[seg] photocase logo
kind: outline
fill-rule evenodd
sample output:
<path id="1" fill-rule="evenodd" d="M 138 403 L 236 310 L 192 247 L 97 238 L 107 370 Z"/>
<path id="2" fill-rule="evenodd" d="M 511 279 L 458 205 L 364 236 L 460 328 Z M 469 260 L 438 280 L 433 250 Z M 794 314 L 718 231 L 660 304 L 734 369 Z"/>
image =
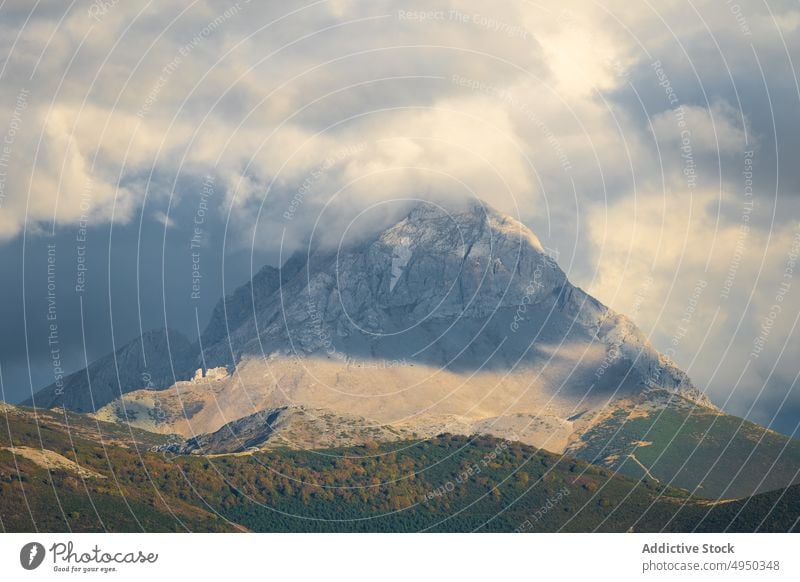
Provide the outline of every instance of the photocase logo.
<path id="1" fill-rule="evenodd" d="M 23 568 L 27 570 L 33 570 L 40 566 L 45 557 L 45 549 L 43 545 L 37 542 L 30 542 L 23 546 L 20 552 L 20 562 Z"/>

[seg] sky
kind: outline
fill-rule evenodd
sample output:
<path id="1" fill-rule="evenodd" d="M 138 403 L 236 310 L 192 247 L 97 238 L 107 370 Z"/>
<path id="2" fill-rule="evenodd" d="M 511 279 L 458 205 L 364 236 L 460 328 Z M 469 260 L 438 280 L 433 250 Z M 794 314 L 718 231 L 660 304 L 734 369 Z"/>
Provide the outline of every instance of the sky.
<path id="1" fill-rule="evenodd" d="M 59 367 L 72 372 L 146 331 L 168 325 L 194 338 L 219 297 L 306 242 L 312 229 L 322 244 L 336 245 L 349 225 L 359 213 L 371 213 L 357 224 L 375 228 L 398 217 L 414 198 L 444 201 L 475 197 L 521 219 L 557 257 L 570 279 L 609 306 L 632 317 L 658 349 L 670 356 L 723 409 L 793 435 L 800 420 L 798 377 L 800 294 L 800 88 L 800 5 L 795 1 L 505 1 L 230 1 L 160 2 L 5 0 L 0 6 L 0 292 L 2 399 L 18 402 L 54 379 L 53 348 L 59 348 Z"/>

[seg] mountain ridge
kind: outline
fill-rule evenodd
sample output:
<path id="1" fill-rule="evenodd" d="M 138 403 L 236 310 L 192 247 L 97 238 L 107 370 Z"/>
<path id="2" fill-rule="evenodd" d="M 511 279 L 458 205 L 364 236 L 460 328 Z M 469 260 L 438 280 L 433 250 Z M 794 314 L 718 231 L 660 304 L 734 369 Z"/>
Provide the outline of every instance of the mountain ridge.
<path id="1" fill-rule="evenodd" d="M 162 328 L 147 331 L 142 335 L 124 344 L 114 352 L 105 355 L 91 363 L 88 367 L 65 376 L 60 384 L 55 382 L 40 390 L 20 404 L 44 408 L 63 407 L 78 412 L 93 412 L 127 392 L 148 387 L 166 387 L 178 380 L 186 378 L 193 372 L 197 349 L 184 335 L 175 330 Z"/>
<path id="2" fill-rule="evenodd" d="M 420 204 L 390 227 L 353 244 L 343 240 L 336 250 L 314 246 L 293 255 L 278 269 L 264 267 L 251 281 L 219 301 L 202 335 L 202 369 L 224 368 L 230 375 L 212 382 L 183 382 L 158 395 L 159 406 L 176 407 L 165 429 L 189 436 L 215 432 L 231 421 L 268 409 L 303 406 L 362 416 L 376 423 L 421 428 L 422 433 L 459 426 L 464 432 L 492 417 L 505 425 L 517 423 L 504 417 L 542 419 L 545 426 L 570 427 L 569 416 L 603 406 L 617 397 L 640 392 L 650 385 L 687 394 L 709 406 L 682 371 L 657 352 L 629 319 L 615 312 L 572 284 L 535 235 L 518 221 L 478 203 L 452 212 L 436 205 Z M 130 395 L 123 409 L 148 411 L 153 406 L 151 394 Z M 180 415 L 179 402 L 191 401 L 192 418 Z M 526 441 L 540 445 L 542 434 Z M 113 411 L 104 410 L 104 418 L 113 418 Z"/>
<path id="3" fill-rule="evenodd" d="M 280 268 L 264 267 L 248 282 L 218 302 L 187 367 L 195 370 L 171 385 L 127 391 L 98 410 L 95 417 L 166 435 L 179 435 L 184 442 L 169 444 L 171 450 L 198 455 L 286 447 L 298 449 L 414 438 L 433 438 L 440 434 L 483 434 L 520 442 L 556 453 L 571 454 L 631 476 L 700 487 L 708 497 L 721 496 L 730 467 L 745 466 L 752 456 L 782 463 L 771 479 L 740 478 L 734 486 L 741 495 L 791 484 L 800 461 L 799 443 L 769 434 L 753 445 L 754 430 L 728 431 L 740 421 L 719 411 L 676 365 L 653 347 L 635 324 L 572 284 L 536 236 L 520 222 L 479 204 L 452 211 L 424 203 L 382 231 L 356 240 L 343 239 L 335 250 L 316 244 L 291 256 Z M 724 470 L 705 476 L 703 468 L 680 463 L 680 458 L 713 458 L 723 437 L 732 441 Z M 692 416 L 710 419 L 700 437 L 683 426 L 698 427 Z M 658 441 L 642 455 L 637 452 L 652 432 Z"/>

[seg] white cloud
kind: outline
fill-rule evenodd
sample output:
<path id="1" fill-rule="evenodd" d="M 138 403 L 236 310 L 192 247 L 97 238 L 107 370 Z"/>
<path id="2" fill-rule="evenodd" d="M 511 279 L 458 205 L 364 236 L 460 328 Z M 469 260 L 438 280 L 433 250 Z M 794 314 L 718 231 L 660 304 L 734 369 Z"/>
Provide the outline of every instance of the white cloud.
<path id="1" fill-rule="evenodd" d="M 768 232 L 752 228 L 747 212 L 741 212 L 739 223 L 720 222 L 717 211 L 719 192 L 702 190 L 678 202 L 654 194 L 622 199 L 609 207 L 595 209 L 589 215 L 589 227 L 597 252 L 598 272 L 588 291 L 620 312 L 631 314 L 637 323 L 652 336 L 653 342 L 687 370 L 701 389 L 706 389 L 716 402 L 725 403 L 741 415 L 755 402 L 755 410 L 764 405 L 764 396 L 757 400 L 757 391 L 776 375 L 793 376 L 797 365 L 789 358 L 778 359 L 782 348 L 796 354 L 798 335 L 792 328 L 796 314 L 800 312 L 800 271 L 786 273 L 800 251 L 800 223 L 777 226 Z M 765 336 L 762 326 L 776 303 L 780 305 L 780 317 L 770 324 Z M 777 299 L 784 284 L 790 285 L 783 298 Z M 759 336 L 765 340 L 762 350 L 756 350 Z M 744 201 L 731 200 L 741 211 Z M 744 376 L 737 389 L 736 383 L 743 372 Z"/>

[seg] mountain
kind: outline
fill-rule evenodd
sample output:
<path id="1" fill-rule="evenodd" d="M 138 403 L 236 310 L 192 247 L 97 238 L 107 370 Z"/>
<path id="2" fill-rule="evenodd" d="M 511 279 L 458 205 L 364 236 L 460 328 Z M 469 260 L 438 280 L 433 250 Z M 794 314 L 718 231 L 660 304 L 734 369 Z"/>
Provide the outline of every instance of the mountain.
<path id="1" fill-rule="evenodd" d="M 555 358 L 553 348 L 595 342 L 585 360 L 609 345 L 618 346 L 633 364 L 627 368 L 634 378 L 608 375 L 612 380 L 599 380 L 594 365 L 604 360 L 583 363 L 575 373 L 592 372 L 581 379 L 595 384 L 591 397 L 614 390 L 629 391 L 648 379 L 662 387 L 692 389 L 686 375 L 658 354 L 629 320 L 608 309 L 573 285 L 531 232 L 518 221 L 479 204 L 458 213 L 423 203 L 397 224 L 367 241 L 335 250 L 318 249 L 293 256 L 279 272 L 260 275 L 218 306 L 204 335 L 203 350 L 207 367 L 240 365 L 242 359 L 255 356 L 291 356 L 358 361 L 414 363 L 455 372 L 536 368 L 554 376 L 565 376 L 556 360 L 570 360 L 566 348 Z M 222 333 L 221 312 L 233 313 Z M 260 289 L 251 300 L 250 289 Z"/>
<path id="2" fill-rule="evenodd" d="M 366 240 L 331 250 L 319 248 L 293 256 L 280 270 L 263 269 L 251 283 L 219 303 L 202 337 L 203 366 L 231 371 L 231 375 L 208 382 L 182 382 L 158 395 L 158 404 L 169 418 L 162 428 L 152 418 L 153 394 L 127 394 L 124 407 L 114 404 L 102 413 L 110 419 L 118 409 L 133 410 L 143 427 L 191 436 L 217 431 L 227 423 L 263 410 L 299 406 L 362 417 L 378 425 L 390 425 L 428 435 L 449 430 L 467 435 L 477 429 L 554 450 L 564 449 L 574 431 L 571 418 L 650 385 L 699 397 L 686 375 L 649 345 L 642 333 L 626 318 L 610 310 L 571 283 L 536 237 L 518 221 L 479 204 L 453 212 L 423 203 L 391 227 Z"/>
<path id="3" fill-rule="evenodd" d="M 675 364 L 657 351 L 630 319 L 611 310 L 572 283 L 535 235 L 518 221 L 481 204 L 448 208 L 422 203 L 390 227 L 365 238 L 344 239 L 335 250 L 312 244 L 277 268 L 265 267 L 249 282 L 219 302 L 199 340 L 198 357 L 187 348 L 186 374 L 171 386 L 170 376 L 142 391 L 132 381 L 96 413 L 98 418 L 158 433 L 180 435 L 185 442 L 170 445 L 172 451 L 203 455 L 259 449 L 320 448 L 433 437 L 444 432 L 461 435 L 485 434 L 575 456 L 636 479 L 685 488 L 711 499 L 741 497 L 794 484 L 800 471 L 800 442 L 727 415 L 716 408 Z M 141 372 L 134 365 L 120 369 L 127 379 Z"/>
<path id="4" fill-rule="evenodd" d="M 441 531 L 445 532 L 622 531 L 796 531 L 800 517 L 800 491 L 794 487 L 738 501 L 711 502 L 688 495 L 686 491 L 617 475 L 605 468 L 492 437 L 440 435 L 432 439 L 310 451 L 287 450 L 205 457 L 149 452 L 142 441 L 169 443 L 169 438 L 135 432 L 135 438 L 127 438 L 118 425 L 97 422 L 84 415 L 51 410 L 44 418 L 39 411 L 0 404 L 0 521 L 7 532 L 77 532 L 266 531 Z"/>
<path id="5" fill-rule="evenodd" d="M 62 387 L 54 383 L 39 391 L 22 404 L 42 408 L 62 407 L 79 412 L 94 412 L 125 393 L 142 388 L 163 388 L 174 384 L 175 380 L 187 377 L 194 371 L 197 354 L 196 349 L 186 337 L 174 330 L 161 329 L 149 331 L 120 347 L 116 352 L 107 355 L 94 362 L 87 368 L 63 377 Z"/>

